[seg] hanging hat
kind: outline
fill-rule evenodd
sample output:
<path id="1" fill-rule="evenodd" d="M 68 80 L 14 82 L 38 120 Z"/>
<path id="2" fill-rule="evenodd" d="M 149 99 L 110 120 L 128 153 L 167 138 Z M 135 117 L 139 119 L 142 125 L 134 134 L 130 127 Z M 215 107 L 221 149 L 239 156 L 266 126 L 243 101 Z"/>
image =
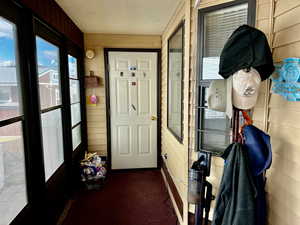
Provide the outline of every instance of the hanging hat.
<path id="1" fill-rule="evenodd" d="M 244 144 L 247 149 L 250 164 L 252 173 L 255 176 L 257 176 L 270 167 L 272 162 L 272 153 L 270 140 L 270 136 L 268 135 L 264 132 L 256 127 L 252 125 L 248 125 L 243 128 Z"/>
<path id="2" fill-rule="evenodd" d="M 219 74 L 226 79 L 233 74 L 239 70 L 248 68 L 252 67 L 256 69 L 259 73 L 262 81 L 270 77 L 274 70 L 272 55 L 266 36 L 263 32 L 255 28 L 251 27 L 247 25 L 242 25 L 234 31 L 226 43 L 222 51 L 220 58 L 219 70 Z"/>
<path id="3" fill-rule="evenodd" d="M 231 96 L 233 106 L 234 106 L 239 109 L 246 110 L 253 108 L 256 104 L 259 92 L 259 88 L 261 83 L 261 78 L 259 74 L 254 68 L 250 68 L 250 70 L 249 71 L 242 69 L 233 74 L 232 78 L 232 89 L 231 94 L 229 90 L 228 93 L 232 95 L 232 98 Z"/>
<path id="4" fill-rule="evenodd" d="M 211 82 L 209 87 L 207 91 L 207 97 L 208 109 L 209 109 L 221 112 L 226 112 L 226 114 L 230 119 L 232 116 L 232 112 L 231 91 L 232 87 L 231 83 L 232 83 L 231 79 L 221 79 L 219 80 L 214 80 Z"/>

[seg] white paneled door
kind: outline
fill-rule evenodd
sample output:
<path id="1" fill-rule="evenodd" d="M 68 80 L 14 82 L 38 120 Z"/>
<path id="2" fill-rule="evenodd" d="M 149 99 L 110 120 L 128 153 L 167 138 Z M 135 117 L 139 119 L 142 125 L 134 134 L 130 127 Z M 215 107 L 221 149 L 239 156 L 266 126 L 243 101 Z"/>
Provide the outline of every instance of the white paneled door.
<path id="1" fill-rule="evenodd" d="M 111 145 L 112 169 L 150 168 L 157 167 L 157 76 L 157 53 L 151 52 L 129 52 L 109 51 L 109 71 L 110 93 L 110 108 L 111 130 Z"/>

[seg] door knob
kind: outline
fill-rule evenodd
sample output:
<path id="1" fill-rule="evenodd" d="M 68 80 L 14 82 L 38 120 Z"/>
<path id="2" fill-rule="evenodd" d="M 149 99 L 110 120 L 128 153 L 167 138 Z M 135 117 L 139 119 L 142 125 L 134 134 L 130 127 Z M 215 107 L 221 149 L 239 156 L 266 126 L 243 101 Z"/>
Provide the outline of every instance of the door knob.
<path id="1" fill-rule="evenodd" d="M 151 120 L 154 120 L 152 121 L 157 120 L 157 117 L 155 116 L 151 116 Z"/>

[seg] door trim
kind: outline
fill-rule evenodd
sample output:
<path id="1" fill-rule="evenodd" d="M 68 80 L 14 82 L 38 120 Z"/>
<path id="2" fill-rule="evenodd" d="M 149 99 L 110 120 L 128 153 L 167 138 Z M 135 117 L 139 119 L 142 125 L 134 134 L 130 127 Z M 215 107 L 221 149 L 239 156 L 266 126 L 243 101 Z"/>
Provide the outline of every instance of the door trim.
<path id="1" fill-rule="evenodd" d="M 111 128 L 110 105 L 110 94 L 109 71 L 109 62 L 108 53 L 111 52 L 117 51 L 130 52 L 150 52 L 157 53 L 157 109 L 157 118 L 158 116 L 157 125 L 157 167 L 154 168 L 161 168 L 161 49 L 155 49 L 133 48 L 104 48 L 104 52 L 105 74 L 105 86 L 106 98 L 105 96 L 106 102 L 106 108 L 107 142 L 107 162 L 108 170 L 111 170 Z"/>

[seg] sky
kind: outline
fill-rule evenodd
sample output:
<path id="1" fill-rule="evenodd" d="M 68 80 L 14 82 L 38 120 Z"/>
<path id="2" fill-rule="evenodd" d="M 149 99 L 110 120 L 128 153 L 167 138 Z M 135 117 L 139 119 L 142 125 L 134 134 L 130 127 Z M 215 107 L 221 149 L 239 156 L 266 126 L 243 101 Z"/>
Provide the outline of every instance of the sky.
<path id="1" fill-rule="evenodd" d="M 0 66 L 8 66 L 15 65 L 15 57 L 16 59 L 15 52 L 16 48 L 14 24 L 11 23 L 4 19 L 5 18 L 0 17 Z M 58 56 L 59 52 L 57 47 L 42 39 L 38 37 L 36 39 L 38 65 L 48 67 L 57 67 L 59 58 Z"/>
<path id="2" fill-rule="evenodd" d="M 16 47 L 15 28 L 14 24 L 8 21 L 1 17 L 0 18 L 0 67 L 7 66 L 15 66 L 16 58 Z M 37 64 L 39 65 L 39 69 L 42 67 L 47 67 L 53 69 L 58 69 L 59 63 L 59 48 L 45 40 L 37 36 L 36 38 L 37 58 Z M 76 58 L 70 56 L 68 57 L 69 65 L 70 77 L 77 78 L 77 62 Z"/>

